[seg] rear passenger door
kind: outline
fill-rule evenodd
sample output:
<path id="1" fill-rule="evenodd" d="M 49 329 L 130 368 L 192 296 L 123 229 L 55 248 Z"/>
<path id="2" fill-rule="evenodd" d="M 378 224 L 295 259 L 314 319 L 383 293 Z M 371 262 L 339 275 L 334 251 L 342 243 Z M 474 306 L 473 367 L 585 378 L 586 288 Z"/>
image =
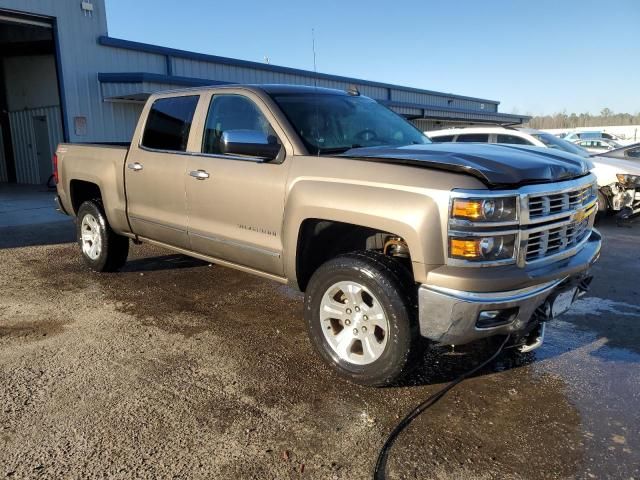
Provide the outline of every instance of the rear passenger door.
<path id="1" fill-rule="evenodd" d="M 156 99 L 149 109 L 145 126 L 141 132 L 137 132 L 138 145 L 132 145 L 127 160 L 125 171 L 125 181 L 127 201 L 127 212 L 133 233 L 143 237 L 185 249 L 189 247 L 185 190 L 187 161 L 190 148 L 191 127 L 199 99 L 198 95 L 187 94 Z"/>

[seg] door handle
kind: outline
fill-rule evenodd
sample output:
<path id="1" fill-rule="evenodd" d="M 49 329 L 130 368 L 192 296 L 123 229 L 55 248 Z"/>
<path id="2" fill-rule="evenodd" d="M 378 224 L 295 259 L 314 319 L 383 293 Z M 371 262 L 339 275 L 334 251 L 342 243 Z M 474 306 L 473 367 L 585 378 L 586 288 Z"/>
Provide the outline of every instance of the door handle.
<path id="1" fill-rule="evenodd" d="M 126 166 L 130 169 L 135 171 L 139 171 L 143 169 L 143 165 L 138 162 L 134 162 L 136 163 L 130 163 Z"/>
<path id="2" fill-rule="evenodd" d="M 209 178 L 210 177 L 209 173 L 203 170 L 197 170 L 189 172 L 189 175 L 199 180 L 204 180 Z"/>

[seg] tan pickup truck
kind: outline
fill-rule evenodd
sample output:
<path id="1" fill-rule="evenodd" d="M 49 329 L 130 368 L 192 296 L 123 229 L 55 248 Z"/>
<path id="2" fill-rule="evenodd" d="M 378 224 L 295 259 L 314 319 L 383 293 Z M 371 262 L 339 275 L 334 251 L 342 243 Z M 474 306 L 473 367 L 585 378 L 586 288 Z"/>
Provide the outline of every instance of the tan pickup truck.
<path id="1" fill-rule="evenodd" d="M 189 255 L 291 285 L 305 293 L 305 318 L 311 340 L 322 357 L 339 373 L 356 382 L 379 386 L 399 379 L 428 341 L 453 345 L 468 343 L 488 336 L 511 334 L 512 344 L 525 352 L 542 344 L 544 322 L 563 313 L 589 287 L 589 268 L 599 255 L 602 238 L 593 227 L 597 195 L 595 180 L 584 160 L 570 154 L 531 147 L 477 144 L 433 144 L 409 122 L 359 92 L 284 85 L 233 86 L 170 91 L 152 95 L 144 108 L 130 146 L 61 144 L 55 159 L 59 209 L 77 218 L 77 236 L 85 262 L 96 271 L 115 271 L 126 262 L 130 241 L 152 243 Z"/>

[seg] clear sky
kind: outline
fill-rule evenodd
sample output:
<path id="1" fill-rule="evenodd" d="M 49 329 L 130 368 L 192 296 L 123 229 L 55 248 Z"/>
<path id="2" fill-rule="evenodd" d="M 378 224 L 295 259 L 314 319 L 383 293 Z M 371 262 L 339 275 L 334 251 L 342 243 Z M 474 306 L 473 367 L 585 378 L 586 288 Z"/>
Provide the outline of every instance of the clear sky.
<path id="1" fill-rule="evenodd" d="M 598 113 L 604 106 L 618 112 L 636 113 L 640 111 L 640 0 L 449 0 L 380 1 L 376 0 L 311 1 L 303 0 L 214 1 L 210 0 L 106 0 L 110 36 L 199 52 L 262 62 L 266 55 L 273 64 L 306 69 L 313 69 L 311 29 L 315 30 L 318 71 L 328 73 L 491 99 L 501 101 L 500 110 L 506 113 L 548 114 L 561 111 Z"/>

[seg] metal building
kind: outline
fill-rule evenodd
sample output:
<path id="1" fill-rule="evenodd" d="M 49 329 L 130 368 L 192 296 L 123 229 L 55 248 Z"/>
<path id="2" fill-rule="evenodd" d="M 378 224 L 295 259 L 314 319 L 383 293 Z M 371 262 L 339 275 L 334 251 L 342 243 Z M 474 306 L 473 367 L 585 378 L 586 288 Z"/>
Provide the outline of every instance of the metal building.
<path id="1" fill-rule="evenodd" d="M 423 130 L 453 126 L 488 123 L 497 124 L 521 124 L 529 117 L 500 113 L 496 101 L 406 87 L 261 63 L 190 52 L 108 37 L 104 0 L 0 0 L 0 182 L 45 183 L 52 172 L 51 157 L 58 142 L 127 142 L 133 132 L 141 106 L 150 93 L 170 88 L 228 83 L 267 83 L 316 84 L 320 86 L 342 89 L 356 86 L 362 94 L 372 97 L 413 121 Z"/>

